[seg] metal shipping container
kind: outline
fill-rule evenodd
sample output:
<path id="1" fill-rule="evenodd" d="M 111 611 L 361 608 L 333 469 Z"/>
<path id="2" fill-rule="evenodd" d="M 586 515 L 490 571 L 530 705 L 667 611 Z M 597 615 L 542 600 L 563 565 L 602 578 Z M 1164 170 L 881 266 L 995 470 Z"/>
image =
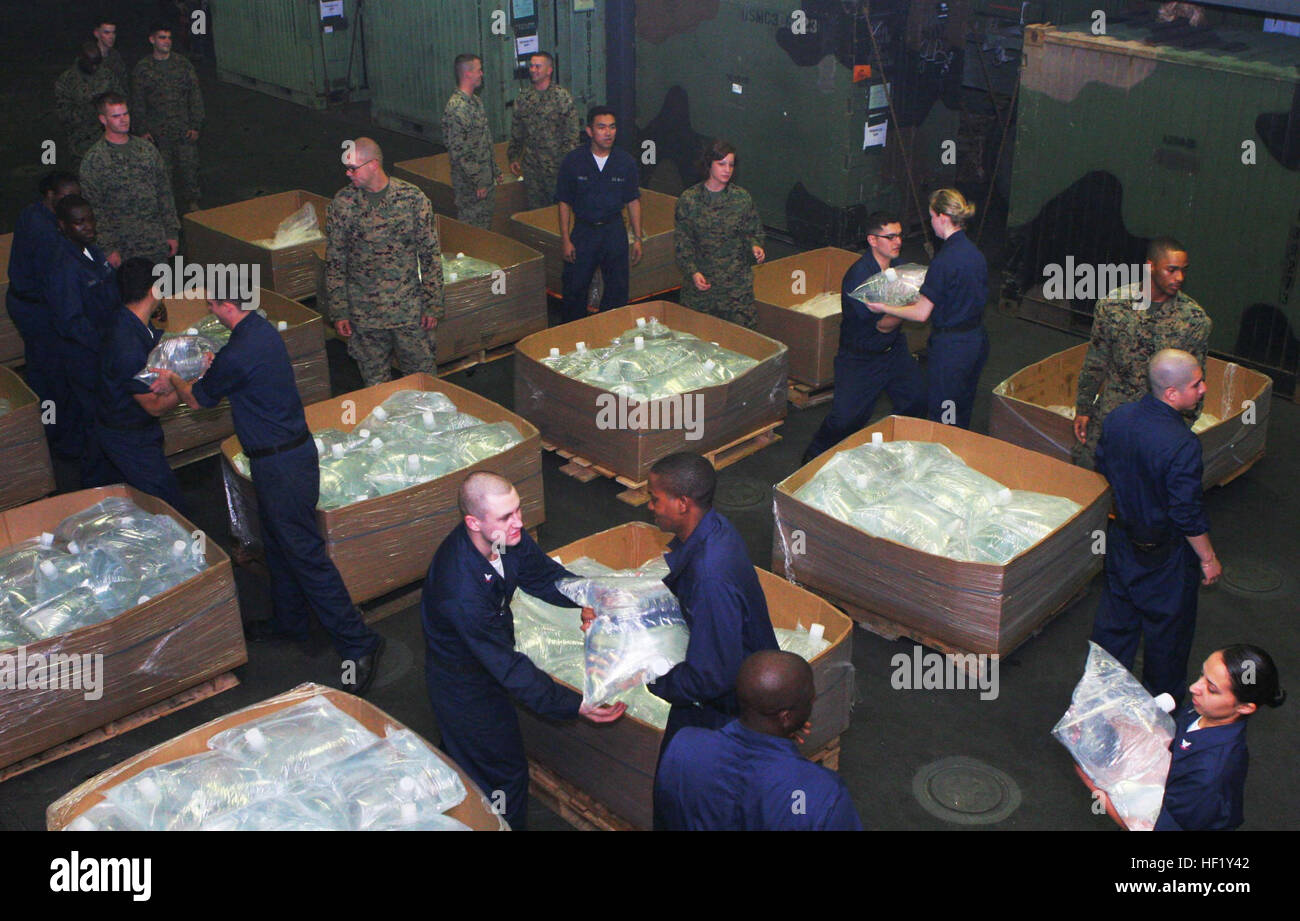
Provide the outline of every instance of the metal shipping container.
<path id="1" fill-rule="evenodd" d="M 516 76 L 515 32 L 508 19 L 510 4 L 492 0 L 387 0 L 366 7 L 365 40 L 371 86 L 372 117 L 380 126 L 441 143 L 441 114 L 455 86 L 452 63 L 459 53 L 475 53 L 483 59 L 485 80 L 481 93 L 495 141 L 509 138 L 509 109 L 526 80 Z M 537 0 L 537 34 L 540 48 L 555 55 L 558 82 L 570 91 L 580 112 L 605 99 L 605 30 L 602 4 L 589 11 L 575 10 L 573 0 Z"/>
<path id="2" fill-rule="evenodd" d="M 323 19 L 319 0 L 209 0 L 218 78 L 316 109 L 335 101 L 357 101 L 366 99 L 364 50 L 360 35 L 364 28 L 355 18 L 359 13 L 357 0 L 342 0 L 343 19 Z M 366 6 L 365 17 L 371 15 L 372 7 Z"/>
<path id="3" fill-rule="evenodd" d="M 1296 282 L 1300 230 L 1300 39 L 1283 35 L 1223 30 L 1164 30 L 1163 35 L 1188 45 L 1160 43 L 1162 26 L 1111 24 L 1106 36 L 1093 35 L 1086 27 L 1030 27 L 1026 38 L 1008 226 L 1013 240 L 1004 301 L 1021 315 L 1085 333 L 1091 321 L 1092 297 L 1051 303 L 1040 292 L 1048 265 L 1141 264 L 1149 238 L 1169 234 L 1186 245 L 1191 265 L 1184 288 L 1213 318 L 1212 349 L 1274 374 L 1280 389 L 1289 390 L 1296 367 L 1300 303 Z"/>

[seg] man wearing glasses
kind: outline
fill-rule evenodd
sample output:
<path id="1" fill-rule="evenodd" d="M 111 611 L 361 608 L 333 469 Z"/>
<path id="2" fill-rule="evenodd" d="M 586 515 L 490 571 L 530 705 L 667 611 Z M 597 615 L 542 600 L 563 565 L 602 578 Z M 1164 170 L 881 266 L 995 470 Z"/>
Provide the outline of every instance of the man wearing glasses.
<path id="1" fill-rule="evenodd" d="M 902 226 L 898 216 L 884 212 L 874 212 L 867 220 L 868 251 L 844 274 L 841 290 L 842 315 L 839 347 L 834 364 L 835 389 L 831 409 L 802 458 L 805 464 L 868 424 L 876 402 L 882 392 L 888 392 L 895 414 L 924 418 L 926 414 L 926 384 L 919 365 L 910 352 L 899 318 L 871 312 L 864 303 L 851 297 L 850 293 L 878 272 L 901 264 Z"/>
<path id="2" fill-rule="evenodd" d="M 429 200 L 415 185 L 385 175 L 382 150 L 375 141 L 364 137 L 344 143 L 343 163 L 351 184 L 338 192 L 329 206 L 327 221 L 326 307 L 338 334 L 348 342 L 348 352 L 357 363 L 366 387 L 389 382 L 394 363 L 403 374 L 436 373 L 434 329 L 443 311 L 443 287 L 441 258 Z"/>
<path id="3" fill-rule="evenodd" d="M 1149 392 L 1136 401 L 1117 408 L 1106 416 L 1096 454 L 1097 471 L 1107 478 L 1114 493 L 1115 519 L 1108 525 L 1105 559 L 1105 589 L 1090 638 L 1131 670 L 1140 640 L 1144 640 L 1142 683 L 1153 696 L 1168 692 L 1179 703 L 1187 689 L 1187 667 L 1195 626 L 1199 586 L 1216 583 L 1222 571 L 1210 541 L 1202 494 L 1202 448 L 1182 417 L 1202 400 L 1206 388 L 1200 360 L 1186 351 L 1167 349 L 1157 352 L 1148 365 Z"/>

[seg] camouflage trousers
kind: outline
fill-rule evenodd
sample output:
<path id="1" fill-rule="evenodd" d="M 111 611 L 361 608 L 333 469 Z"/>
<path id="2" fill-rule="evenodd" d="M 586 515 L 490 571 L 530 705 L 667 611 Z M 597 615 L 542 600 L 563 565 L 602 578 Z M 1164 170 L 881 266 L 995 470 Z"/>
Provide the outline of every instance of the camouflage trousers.
<path id="1" fill-rule="evenodd" d="M 747 290 L 733 290 L 721 289 L 716 283 L 709 291 L 700 291 L 696 288 L 692 279 L 688 277 L 683 280 L 680 303 L 689 308 L 750 329 L 756 329 L 758 319 L 751 285 Z"/>
<path id="2" fill-rule="evenodd" d="M 395 365 L 404 375 L 422 372 L 436 374 L 435 341 L 433 331 L 424 329 L 417 323 L 386 329 L 352 326 L 352 335 L 348 340 L 348 353 L 357 364 L 366 388 L 392 380 L 392 369 Z"/>
<path id="3" fill-rule="evenodd" d="M 525 167 L 523 179 L 529 210 L 537 209 L 553 205 L 556 188 L 556 178 L 557 170 L 554 166 L 548 170 L 539 168 L 531 170 Z"/>
<path id="4" fill-rule="evenodd" d="M 175 199 L 178 212 L 192 202 L 197 202 L 201 198 L 198 177 L 199 165 L 197 143 L 188 141 L 182 137 L 176 138 L 155 137 L 155 143 L 164 163 L 165 170 L 177 194 Z"/>
<path id="5" fill-rule="evenodd" d="M 491 229 L 492 220 L 495 197 L 495 186 L 490 187 L 486 196 L 481 200 L 477 199 L 476 190 L 472 188 L 466 189 L 461 187 L 457 184 L 454 188 L 454 197 L 457 214 L 456 220 L 484 229 Z"/>

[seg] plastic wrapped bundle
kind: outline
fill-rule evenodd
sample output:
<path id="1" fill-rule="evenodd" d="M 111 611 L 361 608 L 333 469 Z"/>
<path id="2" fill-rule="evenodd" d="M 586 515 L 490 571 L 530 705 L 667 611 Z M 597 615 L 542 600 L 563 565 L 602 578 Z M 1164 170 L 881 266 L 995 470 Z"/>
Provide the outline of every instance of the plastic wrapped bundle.
<path id="1" fill-rule="evenodd" d="M 875 504 L 869 505 L 850 515 L 850 523 L 875 536 L 895 541 L 930 554 L 945 555 L 953 538 L 961 530 L 962 519 L 930 503 L 916 493 L 901 488 Z"/>
<path id="2" fill-rule="evenodd" d="M 334 787 L 347 806 L 352 829 L 363 830 L 404 826 L 455 807 L 466 798 L 467 791 L 458 774 L 436 755 L 412 731 L 404 730 L 393 734 L 317 773 L 315 778 Z"/>
<path id="3" fill-rule="evenodd" d="M 850 296 L 864 303 L 871 302 L 884 304 L 890 306 L 905 306 L 915 302 L 926 277 L 927 267 L 912 262 L 901 266 L 891 267 L 875 274 L 852 291 Z"/>
<path id="4" fill-rule="evenodd" d="M 501 270 L 501 266 L 487 261 L 468 256 L 462 252 L 454 256 L 442 255 L 443 282 L 449 284 L 477 277 L 488 276 Z"/>
<path id="5" fill-rule="evenodd" d="M 660 729 L 665 729 L 671 704 L 667 701 L 656 696 L 644 685 L 635 685 L 620 694 L 614 699 L 627 705 L 626 715 L 640 720 Z"/>
<path id="6" fill-rule="evenodd" d="M 811 662 L 814 658 L 830 646 L 830 641 L 824 638 L 821 625 L 814 625 L 814 629 L 810 631 L 800 626 L 794 629 L 780 628 L 774 628 L 779 648 L 783 651 L 792 652 Z"/>
<path id="7" fill-rule="evenodd" d="M 93 549 L 77 555 L 69 555 L 43 560 L 38 566 L 35 582 L 37 601 L 43 602 L 63 595 L 76 588 L 87 588 L 91 593 L 91 599 L 109 618 L 136 604 L 141 579 L 126 570 L 120 562 L 101 550 Z"/>
<path id="8" fill-rule="evenodd" d="M 217 734 L 207 742 L 210 748 L 227 754 L 255 768 L 265 776 L 287 779 L 305 776 L 374 744 L 378 737 L 324 698 L 316 697 Z"/>
<path id="9" fill-rule="evenodd" d="M 522 442 L 522 437 L 514 426 L 508 422 L 483 424 L 448 432 L 438 436 L 440 443 L 444 444 L 457 462 L 457 468 L 469 465 L 496 455 L 509 448 Z"/>
<path id="10" fill-rule="evenodd" d="M 852 484 L 836 471 L 828 473 L 824 470 L 795 492 L 796 498 L 825 512 L 838 520 L 847 520 L 873 502 L 881 500 L 888 495 L 893 483 L 887 480 L 874 481 L 885 485 L 885 489 L 871 492 L 868 496 L 869 483 L 864 476 L 860 484 Z"/>
<path id="11" fill-rule="evenodd" d="M 993 508 L 1005 505 L 1011 501 L 1012 491 L 996 481 L 966 466 L 953 466 L 931 467 L 924 476 L 909 480 L 905 487 L 931 503 L 958 517 L 969 521 L 988 514 Z"/>
<path id="12" fill-rule="evenodd" d="M 279 795 L 249 803 L 243 806 L 206 819 L 200 829 L 206 831 L 346 831 L 351 829 L 346 805 L 332 789 L 317 784 L 308 786 L 291 786 Z"/>
<path id="13" fill-rule="evenodd" d="M 1051 733 L 1062 743 L 1093 782 L 1106 792 L 1119 815 L 1131 830 L 1151 830 L 1159 813 L 1170 762 L 1169 748 L 1175 729 L 1174 721 L 1124 667 L 1100 647 L 1092 642 L 1083 676 L 1074 690 L 1070 706 Z"/>
<path id="14" fill-rule="evenodd" d="M 358 451 L 344 453 L 340 446 L 335 446 L 335 451 L 319 460 L 320 492 L 318 508 L 329 509 L 345 506 L 378 495 L 365 477 L 374 461 L 374 456 Z"/>
<path id="15" fill-rule="evenodd" d="M 585 651 L 584 701 L 592 706 L 609 703 L 621 692 L 659 677 L 685 658 L 689 632 L 676 599 L 656 574 L 617 575 L 560 580 L 556 588 L 577 603 L 594 608 L 596 617 L 584 637 Z"/>
<path id="16" fill-rule="evenodd" d="M 68 544 L 73 542 L 84 545 L 87 540 L 102 533 L 131 526 L 139 526 L 148 515 L 128 497 L 110 496 L 90 507 L 67 517 L 53 531 L 55 543 Z"/>
<path id="17" fill-rule="evenodd" d="M 616 344 L 633 342 L 636 337 L 642 337 L 644 341 L 674 339 L 683 334 L 676 333 L 664 324 L 656 316 L 647 318 L 643 317 L 637 318 L 635 326 L 616 337 L 611 341 Z"/>
<path id="18" fill-rule="evenodd" d="M 376 495 L 386 495 L 442 476 L 461 466 L 448 452 L 438 450 L 434 447 L 426 447 L 420 450 L 403 453 L 404 445 L 398 444 L 393 451 L 375 457 L 365 474 L 365 481 Z"/>
<path id="19" fill-rule="evenodd" d="M 90 588 L 78 586 L 38 603 L 15 618 L 16 625 L 37 640 L 43 640 L 102 622 L 112 616 L 96 604 L 94 594 Z"/>
<path id="20" fill-rule="evenodd" d="M 278 794 L 282 786 L 280 782 L 223 752 L 209 751 L 150 768 L 105 791 L 105 798 L 133 817 L 149 830 L 197 830 L 210 818 Z"/>
<path id="21" fill-rule="evenodd" d="M 320 242 L 324 240 L 313 204 L 309 201 L 280 222 L 273 237 L 253 240 L 254 244 L 268 249 L 277 250 L 293 246 Z"/>
<path id="22" fill-rule="evenodd" d="M 421 415 L 426 412 L 445 413 L 456 413 L 457 409 L 452 400 L 441 392 L 417 390 L 400 390 L 391 394 L 360 423 L 361 428 L 372 427 L 399 418 Z"/>
<path id="23" fill-rule="evenodd" d="M 840 293 L 838 291 L 821 293 L 798 304 L 794 305 L 790 308 L 795 311 L 819 317 L 833 316 L 842 312 L 842 298 Z"/>
<path id="24" fill-rule="evenodd" d="M 111 802 L 103 801 L 91 807 L 64 827 L 63 831 L 145 831 L 146 827 L 133 816 Z"/>
<path id="25" fill-rule="evenodd" d="M 163 339 L 149 354 L 145 367 L 134 376 L 145 383 L 152 383 L 158 376 L 152 369 L 170 370 L 186 381 L 190 381 L 201 377 L 206 370 L 205 354 L 219 351 L 221 345 L 202 335 L 179 335 Z"/>
<path id="26" fill-rule="evenodd" d="M 54 535 L 48 531 L 38 537 L 19 542 L 0 552 L 0 600 L 6 590 L 16 587 L 34 587 L 38 567 L 41 562 L 66 555 L 66 551 L 54 544 Z"/>
<path id="27" fill-rule="evenodd" d="M 33 637 L 20 627 L 9 612 L 0 607 L 0 651 L 25 644 L 32 641 Z"/>

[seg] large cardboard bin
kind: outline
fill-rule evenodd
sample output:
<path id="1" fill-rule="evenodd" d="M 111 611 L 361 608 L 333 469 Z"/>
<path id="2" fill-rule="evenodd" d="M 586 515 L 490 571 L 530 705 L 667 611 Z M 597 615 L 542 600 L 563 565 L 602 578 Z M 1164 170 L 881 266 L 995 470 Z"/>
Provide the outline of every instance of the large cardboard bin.
<path id="1" fill-rule="evenodd" d="M 435 217 L 441 252 L 452 257 L 460 252 L 501 266 L 505 277 L 482 276 L 451 282 L 444 277 L 445 312 L 436 329 L 437 362 L 441 365 L 460 358 L 512 343 L 547 326 L 547 306 L 543 261 L 540 253 L 502 234 L 480 229 L 439 214 Z"/>
<path id="2" fill-rule="evenodd" d="M 12 408 L 8 413 L 0 414 L 0 454 L 4 459 L 5 475 L 0 481 L 0 510 L 29 502 L 53 492 L 56 486 L 49 449 L 41 419 L 41 409 L 38 398 L 26 385 L 18 374 L 6 367 L 0 367 L 0 397 L 8 400 Z"/>
<path id="3" fill-rule="evenodd" d="M 946 652 L 1007 655 L 1059 610 L 1102 568 L 1103 556 L 1093 553 L 1096 532 L 1104 532 L 1110 507 L 1109 487 L 1100 475 L 994 439 L 951 426 L 892 415 L 860 431 L 776 485 L 773 569 L 840 604 L 847 612 L 883 633 L 908 636 Z M 794 494 L 838 451 L 869 442 L 876 431 L 887 441 L 910 440 L 943 443 L 970 466 L 1014 489 L 1030 490 L 1068 497 L 1083 507 L 1073 518 L 1006 565 L 955 561 L 872 536 L 797 499 Z"/>
<path id="4" fill-rule="evenodd" d="M 640 193 L 643 240 L 641 261 L 629 269 L 629 302 L 676 290 L 682 283 L 682 275 L 676 264 L 674 239 L 676 198 L 641 187 Z M 564 265 L 559 227 L 558 205 L 513 214 L 507 234 L 544 254 L 546 270 L 547 291 L 558 297 L 562 295 L 562 271 Z"/>
<path id="5" fill-rule="evenodd" d="M 274 291 L 260 289 L 260 306 L 266 313 L 273 326 L 282 321 L 289 325 L 280 334 L 289 353 L 299 394 L 305 404 L 328 398 L 331 389 L 322 318 L 318 313 Z M 196 409 L 183 404 L 166 413 L 160 420 L 164 433 L 164 450 L 174 467 L 214 454 L 219 442 L 234 433 L 229 404 L 224 401 L 216 407 Z M 167 331 L 183 332 L 209 313 L 206 301 L 194 299 L 167 299 Z"/>
<path id="6" fill-rule="evenodd" d="M 835 247 L 826 247 L 765 263 L 754 269 L 754 294 L 758 317 L 757 331 L 786 344 L 789 349 L 790 377 L 815 389 L 831 384 L 834 379 L 834 361 L 839 345 L 841 316 L 839 312 L 821 317 L 797 311 L 793 307 L 821 294 L 840 292 L 844 275 L 859 258 L 859 254 Z M 915 352 L 923 346 L 930 330 L 928 324 L 905 322 L 902 327 L 910 349 Z"/>
<path id="7" fill-rule="evenodd" d="M 1074 443 L 1073 420 L 1047 408 L 1052 405 L 1075 407 L 1079 374 L 1089 345 L 1081 344 L 1053 355 L 1023 369 L 994 388 L 990 416 L 990 436 L 1069 462 Z M 1219 417 L 1222 422 L 1198 434 L 1203 450 L 1203 485 L 1207 488 L 1235 479 L 1264 454 L 1273 383 L 1269 377 L 1236 364 L 1209 357 L 1205 369 L 1207 390 L 1202 409 Z"/>
<path id="8" fill-rule="evenodd" d="M 23 760 L 217 676 L 247 662 L 240 612 L 230 560 L 215 541 L 208 539 L 205 548 L 208 566 L 203 572 L 112 619 L 23 647 L 30 670 L 34 656 L 85 656 L 102 655 L 102 694 L 95 700 L 86 699 L 86 690 L 71 687 L 43 689 L 0 688 L 0 768 Z M 64 494 L 0 513 L 0 549 L 52 530 L 62 520 L 111 496 L 125 496 L 150 513 L 168 514 L 192 534 L 199 529 L 164 502 L 122 484 Z"/>
<path id="9" fill-rule="evenodd" d="M 223 731 L 297 704 L 316 696 L 322 696 L 379 737 L 408 728 L 365 699 L 338 690 L 307 682 L 291 690 L 206 723 L 130 758 L 84 782 L 51 804 L 46 811 L 47 830 L 60 831 L 89 809 L 105 799 L 104 792 L 153 767 L 208 751 L 208 740 Z M 430 749 L 459 774 L 468 794 L 464 801 L 446 813 L 477 831 L 510 830 L 504 819 L 493 813 L 482 792 L 462 769 L 436 747 L 429 745 Z"/>
<path id="10" fill-rule="evenodd" d="M 539 428 L 547 441 L 639 483 L 646 480 L 651 466 L 661 458 L 679 451 L 705 452 L 730 443 L 763 426 L 783 419 L 787 410 L 787 349 L 783 344 L 739 326 L 661 300 L 611 310 L 531 335 L 516 345 L 514 407 Z M 603 347 L 642 318 L 657 318 L 673 330 L 686 332 L 759 360 L 758 365 L 728 383 L 691 392 L 704 395 L 702 437 L 689 441 L 687 428 L 613 427 L 606 425 L 612 393 L 562 374 L 540 362 L 556 346 L 562 354 L 573 350 L 577 341 L 585 341 L 588 348 Z M 672 424 L 683 416 L 669 407 L 676 397 L 648 403 L 648 421 Z M 677 401 L 677 411 L 685 405 Z"/>
<path id="11" fill-rule="evenodd" d="M 14 234 L 0 235 L 0 364 L 19 365 L 24 361 L 24 344 L 6 309 L 2 307 L 10 284 L 7 274 Z"/>
<path id="12" fill-rule="evenodd" d="M 187 214 L 182 217 L 188 261 L 207 264 L 259 264 L 261 274 L 261 286 L 293 299 L 312 297 L 317 293 L 317 263 L 313 251 L 320 241 L 274 250 L 258 245 L 251 241 L 273 237 L 280 222 L 309 202 L 313 204 L 320 229 L 323 235 L 330 199 L 304 190 L 295 190 L 259 197 L 228 205 Z"/>
<path id="13" fill-rule="evenodd" d="M 601 727 L 584 721 L 560 722 L 543 719 L 516 704 L 528 755 L 633 825 L 647 830 L 653 825 L 653 779 L 663 732 L 650 724 L 629 716 Z M 852 621 L 829 603 L 767 571 L 756 567 L 773 625 L 784 629 L 821 623 L 831 645 L 812 661 L 817 693 L 811 717 L 812 733 L 801 749 L 805 755 L 813 755 L 848 728 L 855 686 L 852 662 Z M 614 568 L 631 568 L 662 554 L 672 536 L 645 522 L 632 522 L 587 537 L 550 552 L 564 563 L 586 556 Z"/>
<path id="14" fill-rule="evenodd" d="M 502 453 L 439 478 L 397 492 L 335 509 L 317 511 L 317 522 L 326 543 L 327 552 L 339 570 L 354 602 L 369 601 L 424 577 L 437 546 L 461 520 L 457 504 L 458 490 L 465 477 L 476 470 L 488 470 L 509 478 L 520 495 L 525 528 L 533 528 L 545 521 L 540 439 L 537 429 L 523 418 L 474 393 L 427 374 L 416 374 L 305 407 L 309 429 L 335 428 L 349 432 L 390 394 L 400 390 L 441 391 L 460 409 L 490 423 L 511 422 L 524 440 Z M 252 548 L 262 543 L 253 483 L 233 469 L 233 457 L 243 449 L 234 435 L 222 443 L 223 471 L 233 537 Z"/>
<path id="15" fill-rule="evenodd" d="M 398 162 L 393 165 L 391 175 L 414 184 L 425 193 L 436 213 L 457 218 L 451 174 L 450 154 L 441 154 Z M 511 172 L 506 154 L 508 142 L 494 144 L 494 155 L 505 181 L 495 187 L 491 230 L 496 233 L 507 234 L 511 215 L 527 209 L 527 197 L 523 182 Z"/>

